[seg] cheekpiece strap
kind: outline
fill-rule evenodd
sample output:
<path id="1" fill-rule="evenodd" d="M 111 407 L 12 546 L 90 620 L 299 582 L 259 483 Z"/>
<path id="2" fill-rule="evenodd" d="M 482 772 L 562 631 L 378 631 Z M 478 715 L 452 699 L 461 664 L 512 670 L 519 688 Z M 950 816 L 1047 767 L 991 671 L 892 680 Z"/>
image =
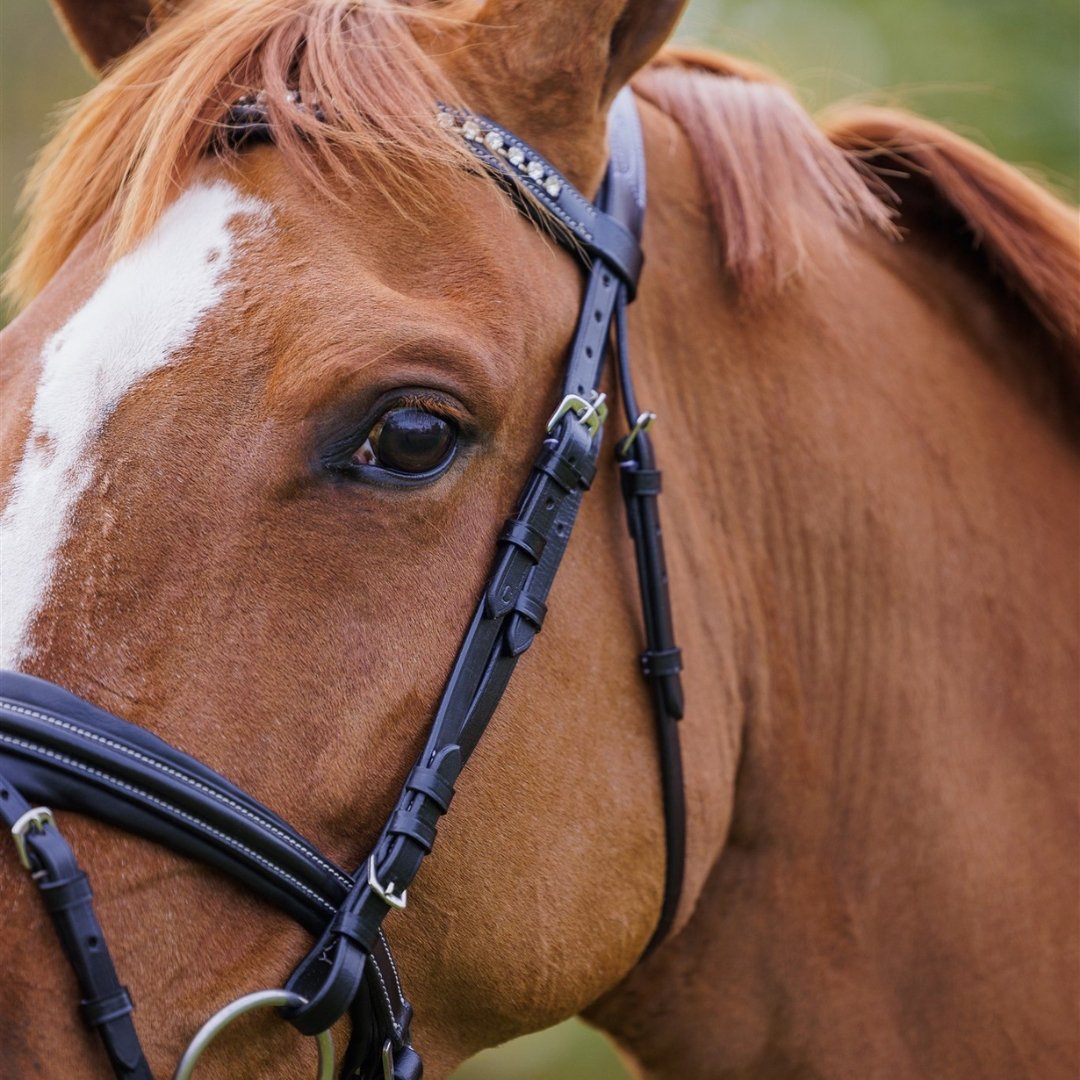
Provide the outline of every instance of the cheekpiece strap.
<path id="1" fill-rule="evenodd" d="M 85 1022 L 98 1032 L 117 1080 L 153 1080 L 132 1020 L 133 1005 L 127 990 L 119 981 L 105 937 L 93 907 L 93 896 L 87 876 L 81 869 L 72 850 L 56 826 L 50 808 L 31 806 L 4 774 L 0 772 L 0 817 L 10 830 L 22 862 L 38 889 L 63 949 L 77 977 L 82 996 L 81 1011 Z"/>
<path id="2" fill-rule="evenodd" d="M 477 158 L 500 176 L 511 178 L 522 211 L 533 217 L 538 202 L 558 227 L 552 233 L 586 266 L 588 277 L 582 309 L 567 361 L 563 400 L 549 422 L 548 432 L 513 517 L 501 536 L 495 565 L 455 662 L 417 769 L 434 771 L 451 786 L 489 723 L 518 660 L 540 630 L 547 597 L 564 554 L 584 494 L 595 475 L 607 409 L 598 387 L 617 317 L 632 296 L 642 264 L 639 234 L 644 212 L 644 165 L 636 107 L 628 90 L 620 95 L 610 122 L 611 160 L 596 206 L 588 201 L 548 161 L 506 130 L 485 118 L 443 110 L 443 124 L 460 134 Z M 352 1060 L 371 1061 L 364 1031 L 393 1029 L 390 1007 L 378 994 L 365 994 L 362 987 L 370 978 L 372 952 L 386 914 L 407 902 L 407 892 L 434 840 L 437 821 L 447 809 L 447 801 L 407 783 L 367 864 L 356 872 L 354 885 L 328 929 L 285 986 L 309 1002 L 287 1016 L 304 1033 L 326 1029 L 359 997 L 379 1014 L 359 1022 L 355 1005 Z M 377 1080 L 379 1073 L 359 1071 L 357 1078 Z"/>

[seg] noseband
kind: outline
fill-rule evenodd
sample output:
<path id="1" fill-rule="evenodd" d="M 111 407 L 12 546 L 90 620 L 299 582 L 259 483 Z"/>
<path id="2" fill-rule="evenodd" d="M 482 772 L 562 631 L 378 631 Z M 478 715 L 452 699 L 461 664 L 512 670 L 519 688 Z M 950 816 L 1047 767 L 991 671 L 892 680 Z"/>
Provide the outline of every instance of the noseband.
<path id="1" fill-rule="evenodd" d="M 498 124 L 474 115 L 442 108 L 439 121 L 462 139 L 480 162 L 502 180 L 525 214 L 549 232 L 581 262 L 587 276 L 583 304 L 566 365 L 563 393 L 524 489 L 499 538 L 494 567 L 463 640 L 426 741 L 371 854 L 352 875 L 344 872 L 276 815 L 209 768 L 152 735 L 51 683 L 14 672 L 0 674 L 0 816 L 10 825 L 21 860 L 35 881 L 81 986 L 83 1019 L 99 1031 L 118 1079 L 152 1080 L 131 1019 L 132 1001 L 117 976 L 94 911 L 89 883 L 46 806 L 84 813 L 224 870 L 307 928 L 318 941 L 281 990 L 248 995 L 216 1015 L 200 1032 L 176 1072 L 177 1080 L 187 1080 L 202 1048 L 233 1016 L 260 1005 L 275 1005 L 302 1033 L 320 1036 L 320 1078 L 333 1074 L 328 1029 L 348 1011 L 353 1027 L 342 1075 L 347 1080 L 420 1080 L 423 1066 L 409 1039 L 411 1011 L 381 924 L 390 911 L 407 907 L 407 891 L 435 840 L 437 820 L 449 809 L 458 775 L 484 732 L 519 659 L 542 627 L 548 597 L 582 500 L 596 472 L 607 408 L 599 387 L 607 353 L 613 351 L 629 432 L 615 447 L 629 527 L 635 550 L 646 641 L 640 665 L 650 687 L 656 720 L 665 818 L 666 860 L 663 904 L 647 953 L 666 936 L 674 921 L 683 879 L 685 815 L 677 721 L 682 717 L 681 659 L 674 641 L 657 502 L 661 483 L 648 433 L 654 415 L 639 410 L 630 378 L 625 315 L 642 267 L 640 238 L 645 206 L 644 152 L 634 98 L 626 89 L 617 96 L 609 117 L 610 164 L 596 204 L 586 199 L 547 160 Z M 266 120 L 256 102 L 241 102 L 234 115 L 239 130 L 250 133 Z"/>

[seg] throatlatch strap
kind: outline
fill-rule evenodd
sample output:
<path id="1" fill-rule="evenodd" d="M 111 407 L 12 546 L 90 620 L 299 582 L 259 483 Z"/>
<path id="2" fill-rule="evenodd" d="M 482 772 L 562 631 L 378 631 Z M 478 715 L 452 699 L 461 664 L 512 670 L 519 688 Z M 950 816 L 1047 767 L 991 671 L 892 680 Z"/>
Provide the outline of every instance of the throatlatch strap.
<path id="1" fill-rule="evenodd" d="M 616 335 L 618 366 L 623 402 L 631 432 L 616 448 L 629 531 L 634 545 L 646 645 L 641 657 L 642 671 L 650 685 L 656 719 L 664 812 L 666 857 L 663 901 L 658 923 L 644 953 L 648 955 L 667 936 L 673 924 L 681 895 L 685 868 L 685 798 L 678 722 L 685 712 L 680 674 L 682 667 L 681 651 L 675 643 L 665 557 L 662 542 L 658 502 L 662 484 L 648 432 L 652 414 L 640 412 L 630 372 L 625 308 L 618 309 Z"/>
<path id="2" fill-rule="evenodd" d="M 38 889 L 68 959 L 77 977 L 82 994 L 81 1011 L 85 1021 L 98 1031 L 117 1080 L 153 1080 L 132 1021 L 133 1004 L 126 988 L 120 984 L 103 932 L 94 911 L 89 881 L 45 807 L 32 808 L 12 784 L 0 773 L 0 816 L 15 835 L 21 857 Z"/>

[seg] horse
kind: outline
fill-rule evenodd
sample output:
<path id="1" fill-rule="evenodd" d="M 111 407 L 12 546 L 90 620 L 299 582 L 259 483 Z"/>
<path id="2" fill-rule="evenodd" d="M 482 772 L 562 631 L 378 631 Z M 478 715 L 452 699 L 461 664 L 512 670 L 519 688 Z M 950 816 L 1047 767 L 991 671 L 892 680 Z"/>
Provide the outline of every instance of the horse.
<path id="1" fill-rule="evenodd" d="M 69 114 L 31 175 L 24 234 L 7 285 L 23 309 L 3 334 L 3 666 L 48 679 L 199 757 L 349 866 L 369 850 L 420 747 L 556 393 L 583 292 L 579 267 L 435 119 L 441 102 L 491 117 L 536 147 L 590 198 L 604 177 L 608 107 L 630 85 L 641 118 L 648 171 L 645 268 L 628 323 L 641 400 L 654 412 L 672 607 L 683 656 L 686 872 L 674 925 L 647 957 L 665 886 L 664 822 L 650 697 L 634 661 L 641 633 L 616 472 L 606 451 L 551 596 L 549 615 L 464 774 L 435 851 L 386 933 L 399 955 L 429 1076 L 442 1077 L 477 1050 L 582 1013 L 648 1078 L 1075 1076 L 1077 1015 L 1077 286 L 1076 216 L 1032 180 L 944 128 L 895 110 L 841 109 L 817 125 L 769 73 L 712 52 L 665 48 L 682 0 L 438 0 L 432 3 L 336 0 L 55 0 L 61 21 L 102 80 Z M 85 815 L 63 814 L 62 828 L 92 877 L 98 911 L 155 1074 L 166 1075 L 206 1015 L 246 991 L 280 985 L 311 946 L 309 933 L 221 873 Z M 79 991 L 11 844 L 1 856 L 0 1058 L 6 1076 L 109 1076 L 107 1059 L 74 1010 Z M 213 1046 L 199 1076 L 281 1078 L 309 1075 L 315 1051 L 286 1024 L 258 1013 Z M 270 139 L 230 139 L 229 111 L 247 94 L 263 102 Z M 391 439 L 402 410 L 431 437 Z M 383 482 L 379 454 L 420 479 Z"/>

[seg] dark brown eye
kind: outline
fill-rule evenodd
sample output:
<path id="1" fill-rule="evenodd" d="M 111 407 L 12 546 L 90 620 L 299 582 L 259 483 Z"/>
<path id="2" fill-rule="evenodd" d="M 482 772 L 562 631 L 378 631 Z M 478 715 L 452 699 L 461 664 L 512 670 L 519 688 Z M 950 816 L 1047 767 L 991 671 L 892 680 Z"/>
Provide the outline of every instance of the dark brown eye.
<path id="1" fill-rule="evenodd" d="M 422 409 L 411 407 L 399 407 L 389 411 L 381 417 L 353 458 L 354 464 L 371 466 L 409 475 L 418 475 L 431 472 L 449 460 L 456 446 L 457 430 L 453 423 L 445 418 Z"/>

